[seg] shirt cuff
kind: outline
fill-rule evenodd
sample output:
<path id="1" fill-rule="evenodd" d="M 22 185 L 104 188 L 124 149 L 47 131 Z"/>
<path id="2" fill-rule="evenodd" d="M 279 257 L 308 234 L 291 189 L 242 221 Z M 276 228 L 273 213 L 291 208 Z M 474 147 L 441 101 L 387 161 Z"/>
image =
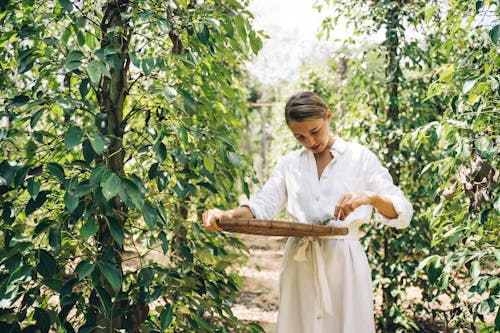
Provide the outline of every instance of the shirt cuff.
<path id="1" fill-rule="evenodd" d="M 261 219 L 260 214 L 260 213 L 256 207 L 249 201 L 247 201 L 240 204 L 239 207 L 247 207 L 253 215 L 255 219 Z"/>
<path id="2" fill-rule="evenodd" d="M 413 212 L 411 205 L 405 198 L 401 198 L 398 196 L 394 196 L 388 195 L 387 197 L 390 199 L 398 216 L 392 219 L 385 216 L 381 214 L 377 211 L 377 217 L 381 222 L 390 227 L 394 227 L 398 229 L 402 229 L 407 227 L 410 223 Z"/>

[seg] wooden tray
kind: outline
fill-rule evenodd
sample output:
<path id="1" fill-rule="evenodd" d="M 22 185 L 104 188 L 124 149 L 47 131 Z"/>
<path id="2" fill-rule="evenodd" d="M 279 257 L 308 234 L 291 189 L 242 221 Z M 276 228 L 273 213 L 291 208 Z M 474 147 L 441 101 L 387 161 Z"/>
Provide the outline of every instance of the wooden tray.
<path id="1" fill-rule="evenodd" d="M 324 236 L 347 235 L 349 231 L 347 227 L 337 227 L 321 225 L 316 225 L 285 221 L 267 220 L 252 219 L 230 218 L 225 218 L 217 221 L 217 225 L 224 231 L 231 232 L 257 235 L 272 236 L 287 236 L 291 237 L 312 236 Z"/>

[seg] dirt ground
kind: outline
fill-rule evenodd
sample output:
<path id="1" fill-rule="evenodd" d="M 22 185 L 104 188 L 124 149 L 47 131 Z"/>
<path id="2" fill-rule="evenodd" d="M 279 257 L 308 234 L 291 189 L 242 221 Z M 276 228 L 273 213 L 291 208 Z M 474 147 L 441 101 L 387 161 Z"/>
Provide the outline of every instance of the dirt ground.
<path id="1" fill-rule="evenodd" d="M 232 308 L 235 315 L 239 318 L 245 321 L 257 322 L 265 329 L 266 333 L 275 333 L 275 327 L 277 319 L 278 303 L 279 274 L 284 246 L 286 238 L 280 237 L 270 237 L 247 235 L 241 235 L 240 240 L 249 248 L 250 254 L 247 264 L 239 270 L 243 283 L 240 294 Z"/>

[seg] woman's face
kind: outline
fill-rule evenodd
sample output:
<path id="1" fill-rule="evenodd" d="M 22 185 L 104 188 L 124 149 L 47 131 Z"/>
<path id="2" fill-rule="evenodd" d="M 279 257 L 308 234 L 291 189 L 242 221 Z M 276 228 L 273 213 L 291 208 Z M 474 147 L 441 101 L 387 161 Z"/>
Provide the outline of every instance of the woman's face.
<path id="1" fill-rule="evenodd" d="M 330 145 L 330 138 L 329 123 L 331 119 L 331 112 L 327 111 L 327 118 L 310 119 L 299 122 L 297 121 L 290 121 L 288 125 L 292 133 L 301 145 L 315 154 L 323 152 Z"/>

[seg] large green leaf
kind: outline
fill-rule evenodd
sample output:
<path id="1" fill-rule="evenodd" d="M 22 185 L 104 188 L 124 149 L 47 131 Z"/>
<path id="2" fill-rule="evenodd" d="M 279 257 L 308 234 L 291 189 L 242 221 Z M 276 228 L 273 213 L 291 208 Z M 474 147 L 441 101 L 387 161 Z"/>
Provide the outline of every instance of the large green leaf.
<path id="1" fill-rule="evenodd" d="M 68 191 L 66 191 L 64 195 L 64 203 L 67 210 L 68 208 L 68 211 L 72 212 L 77 208 L 79 201 L 78 197 L 72 192 Z"/>
<path id="2" fill-rule="evenodd" d="M 97 233 L 99 227 L 95 219 L 93 218 L 88 218 L 83 225 L 81 230 L 82 236 L 85 241 L 90 237 Z"/>
<path id="3" fill-rule="evenodd" d="M 496 24 L 490 31 L 489 34 L 494 44 L 498 43 L 500 32 L 500 24 Z"/>
<path id="4" fill-rule="evenodd" d="M 36 325 L 41 333 L 48 333 L 49 330 L 51 325 L 51 321 L 48 313 L 43 309 L 39 307 L 36 307 L 34 313 L 33 317 L 36 322 Z"/>
<path id="5" fill-rule="evenodd" d="M 101 184 L 102 192 L 103 196 L 108 200 L 112 198 L 118 194 L 120 189 L 121 184 L 121 180 L 116 174 L 109 170 L 106 170 L 102 176 L 100 184 Z"/>
<path id="6" fill-rule="evenodd" d="M 173 319 L 173 309 L 171 304 L 167 304 L 161 312 L 160 315 L 160 319 L 161 327 L 162 331 L 165 331 L 170 325 Z"/>
<path id="7" fill-rule="evenodd" d="M 145 221 L 150 229 L 154 228 L 157 222 L 158 218 L 158 214 L 155 208 L 147 201 L 145 201 L 143 206 L 142 209 L 142 213 Z"/>
<path id="8" fill-rule="evenodd" d="M 46 167 L 47 167 L 48 172 L 57 178 L 61 184 L 65 184 L 66 180 L 65 174 L 64 170 L 60 164 L 52 162 L 49 162 Z"/>
<path id="9" fill-rule="evenodd" d="M 97 60 L 92 60 L 88 65 L 87 72 L 91 81 L 94 85 L 98 85 L 102 76 L 111 77 L 111 75 L 109 71 L 106 67 L 102 62 Z"/>
<path id="10" fill-rule="evenodd" d="M 79 277 L 80 281 L 90 275 L 93 271 L 95 266 L 90 260 L 91 259 L 83 259 L 75 268 L 75 272 Z"/>
<path id="11" fill-rule="evenodd" d="M 65 133 L 64 138 L 64 142 L 66 149 L 70 150 L 72 148 L 76 146 L 80 143 L 83 136 L 83 131 L 78 126 L 74 126 L 70 128 L 69 128 L 67 132 Z"/>
<path id="12" fill-rule="evenodd" d="M 117 292 L 121 289 L 122 281 L 122 277 L 120 272 L 116 266 L 117 265 L 104 261 L 100 261 L 97 263 L 100 270 L 113 289 Z"/>
<path id="13" fill-rule="evenodd" d="M 95 153 L 99 155 L 103 153 L 106 146 L 106 142 L 104 138 L 99 134 L 96 134 L 90 138 L 90 143 Z"/>
<path id="14" fill-rule="evenodd" d="M 124 230 L 123 225 L 115 218 L 111 217 L 108 219 L 108 223 L 111 234 L 113 238 L 120 246 L 123 245 L 124 237 Z"/>
<path id="15" fill-rule="evenodd" d="M 57 268 L 57 262 L 53 256 L 47 251 L 42 249 L 41 248 L 38 252 L 37 272 L 45 278 L 50 278 L 54 276 L 58 269 Z"/>
<path id="16" fill-rule="evenodd" d="M 30 215 L 43 206 L 43 205 L 46 201 L 50 192 L 46 191 L 42 191 L 37 195 L 36 199 L 30 199 L 26 205 L 25 208 L 25 213 L 28 217 Z"/>

